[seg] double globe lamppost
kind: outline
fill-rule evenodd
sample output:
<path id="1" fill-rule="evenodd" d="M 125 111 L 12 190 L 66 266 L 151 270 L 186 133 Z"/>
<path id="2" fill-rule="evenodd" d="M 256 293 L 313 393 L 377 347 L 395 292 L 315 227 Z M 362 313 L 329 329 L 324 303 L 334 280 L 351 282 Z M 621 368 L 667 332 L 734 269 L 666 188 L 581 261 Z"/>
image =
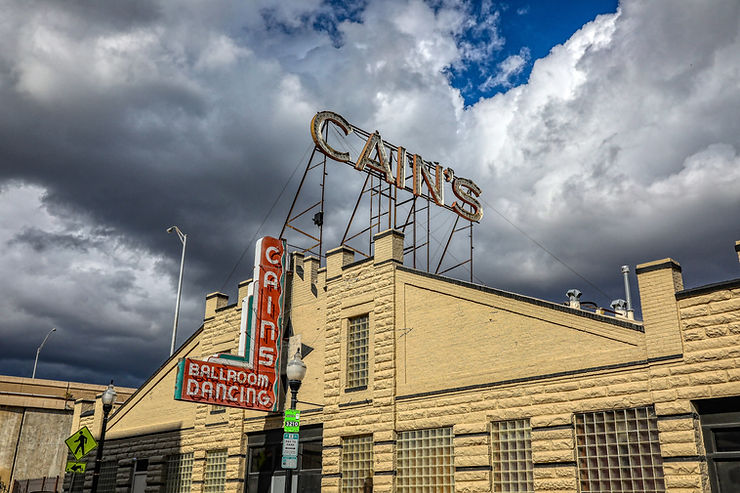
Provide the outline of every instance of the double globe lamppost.
<path id="1" fill-rule="evenodd" d="M 296 351 L 295 355 L 290 359 L 286 366 L 286 374 L 288 381 L 288 385 L 291 392 L 291 400 L 290 409 L 296 409 L 298 400 L 297 399 L 298 392 L 306 373 L 307 368 L 300 355 L 300 351 Z M 292 490 L 292 469 L 286 468 L 285 493 L 290 493 Z"/>

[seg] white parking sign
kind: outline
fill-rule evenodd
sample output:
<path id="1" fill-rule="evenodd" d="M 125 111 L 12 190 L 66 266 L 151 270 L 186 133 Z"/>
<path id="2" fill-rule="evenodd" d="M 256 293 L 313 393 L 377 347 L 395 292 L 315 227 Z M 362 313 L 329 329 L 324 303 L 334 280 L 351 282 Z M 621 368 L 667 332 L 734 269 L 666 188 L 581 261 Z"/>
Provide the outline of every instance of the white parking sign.
<path id="1" fill-rule="evenodd" d="M 283 438 L 283 443 L 281 467 L 284 469 L 297 469 L 297 461 L 299 442 L 299 433 L 284 433 Z"/>

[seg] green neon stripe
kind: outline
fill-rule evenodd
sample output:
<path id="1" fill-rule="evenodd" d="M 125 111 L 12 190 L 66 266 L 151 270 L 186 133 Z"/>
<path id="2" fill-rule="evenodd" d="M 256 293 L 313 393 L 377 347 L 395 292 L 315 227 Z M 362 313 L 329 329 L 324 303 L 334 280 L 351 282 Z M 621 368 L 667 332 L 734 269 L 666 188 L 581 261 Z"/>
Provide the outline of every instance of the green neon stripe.
<path id="1" fill-rule="evenodd" d="M 248 296 L 247 315 L 247 320 L 245 328 L 246 333 L 245 336 L 246 340 L 245 349 L 245 360 L 249 361 L 250 354 L 252 350 L 252 333 L 251 335 L 252 314 L 254 295 Z"/>
<path id="2" fill-rule="evenodd" d="M 226 359 L 236 361 L 247 361 L 247 357 L 241 357 L 237 355 L 233 355 L 224 353 L 222 353 L 217 356 L 220 359 Z"/>
<path id="3" fill-rule="evenodd" d="M 184 375 L 185 365 L 185 359 L 181 359 L 178 363 L 178 371 L 176 379 L 175 390 L 175 394 L 174 398 L 177 400 L 181 400 L 182 390 L 182 383 Z"/>

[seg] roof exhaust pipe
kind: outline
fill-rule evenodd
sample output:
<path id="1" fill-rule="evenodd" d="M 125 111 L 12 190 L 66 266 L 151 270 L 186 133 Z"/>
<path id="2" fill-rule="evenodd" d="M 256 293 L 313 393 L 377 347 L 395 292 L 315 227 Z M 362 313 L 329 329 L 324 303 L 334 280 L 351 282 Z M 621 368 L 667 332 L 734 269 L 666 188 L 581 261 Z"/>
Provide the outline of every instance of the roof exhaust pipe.
<path id="1" fill-rule="evenodd" d="M 629 278 L 629 274 L 630 270 L 628 265 L 621 266 L 621 271 L 623 274 L 625 291 L 626 305 L 626 315 L 629 320 L 634 320 L 634 311 L 632 306 L 631 297 L 631 292 Z"/>

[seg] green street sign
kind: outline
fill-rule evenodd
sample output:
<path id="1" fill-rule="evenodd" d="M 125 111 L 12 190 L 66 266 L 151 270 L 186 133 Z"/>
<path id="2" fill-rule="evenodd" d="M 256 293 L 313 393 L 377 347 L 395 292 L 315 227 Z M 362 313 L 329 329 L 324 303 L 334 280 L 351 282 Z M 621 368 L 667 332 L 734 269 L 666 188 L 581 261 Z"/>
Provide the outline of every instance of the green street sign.
<path id="1" fill-rule="evenodd" d="M 98 444 L 87 427 L 83 426 L 81 429 L 65 440 L 65 442 L 73 456 L 78 460 L 96 448 Z"/>
<path id="2" fill-rule="evenodd" d="M 300 411 L 293 409 L 285 409 L 284 418 L 284 423 L 283 428 L 285 433 L 298 433 L 300 426 Z"/>
<path id="3" fill-rule="evenodd" d="M 65 471 L 73 473 L 84 473 L 86 469 L 86 463 L 84 462 L 68 461 L 66 465 Z"/>

